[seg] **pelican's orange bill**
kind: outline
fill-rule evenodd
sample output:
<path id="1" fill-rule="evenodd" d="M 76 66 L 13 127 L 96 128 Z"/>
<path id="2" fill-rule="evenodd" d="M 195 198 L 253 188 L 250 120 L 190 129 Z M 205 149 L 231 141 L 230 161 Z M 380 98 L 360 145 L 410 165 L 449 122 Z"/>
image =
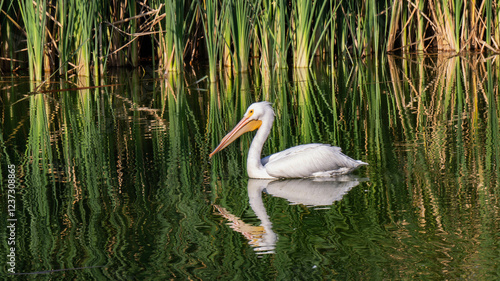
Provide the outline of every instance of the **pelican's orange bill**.
<path id="1" fill-rule="evenodd" d="M 235 140 L 243 134 L 247 132 L 256 130 L 257 129 L 261 126 L 262 122 L 263 121 L 257 120 L 251 120 L 250 121 L 249 116 L 243 118 L 221 141 L 215 150 L 209 155 L 210 159 L 213 155 L 226 147 Z"/>

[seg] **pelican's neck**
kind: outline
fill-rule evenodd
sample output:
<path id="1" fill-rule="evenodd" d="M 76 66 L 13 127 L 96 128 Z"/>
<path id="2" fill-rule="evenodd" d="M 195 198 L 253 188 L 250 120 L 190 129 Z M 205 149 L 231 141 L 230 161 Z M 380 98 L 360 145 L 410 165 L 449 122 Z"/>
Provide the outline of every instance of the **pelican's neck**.
<path id="1" fill-rule="evenodd" d="M 274 114 L 270 114 L 262 118 L 262 124 L 258 130 L 252 142 L 248 153 L 247 162 L 247 172 L 250 178 L 259 178 L 263 179 L 268 178 L 274 178 L 267 174 L 265 168 L 262 164 L 261 159 L 261 154 L 263 146 L 271 130 L 273 124 L 274 118 Z"/>

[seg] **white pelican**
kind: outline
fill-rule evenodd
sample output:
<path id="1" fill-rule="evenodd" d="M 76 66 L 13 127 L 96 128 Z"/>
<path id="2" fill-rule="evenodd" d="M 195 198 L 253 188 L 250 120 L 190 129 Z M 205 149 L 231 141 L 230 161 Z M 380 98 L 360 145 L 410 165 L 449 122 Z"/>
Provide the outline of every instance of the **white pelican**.
<path id="1" fill-rule="evenodd" d="M 247 160 L 247 173 L 250 178 L 259 179 L 292 178 L 321 177 L 330 177 L 349 173 L 361 166 L 368 164 L 359 160 L 355 160 L 347 156 L 341 152 L 341 148 L 325 144 L 321 144 L 315 143 L 296 146 L 260 159 L 263 146 L 271 130 L 275 115 L 270 103 L 265 101 L 254 103 L 249 106 L 242 120 L 236 125 L 234 129 L 225 136 L 217 147 L 210 155 L 210 157 L 227 146 L 244 133 L 258 129 L 250 147 Z"/>

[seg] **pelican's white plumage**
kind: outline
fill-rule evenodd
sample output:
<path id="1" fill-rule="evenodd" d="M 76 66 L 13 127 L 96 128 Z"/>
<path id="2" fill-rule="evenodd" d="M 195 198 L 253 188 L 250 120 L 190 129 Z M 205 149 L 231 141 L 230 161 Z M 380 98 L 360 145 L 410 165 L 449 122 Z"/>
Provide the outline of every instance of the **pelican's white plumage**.
<path id="1" fill-rule="evenodd" d="M 244 133 L 258 129 L 250 147 L 247 160 L 247 172 L 250 178 L 262 179 L 285 178 L 328 177 L 350 173 L 361 166 L 368 164 L 359 160 L 355 160 L 342 153 L 340 148 L 332 146 L 328 144 L 319 144 L 315 143 L 296 146 L 260 159 L 263 146 L 271 130 L 275 115 L 270 102 L 258 102 L 250 105 L 241 121 L 237 124 L 233 130 L 226 135 L 218 146 L 210 155 L 210 158 L 216 153 L 224 148 Z"/>

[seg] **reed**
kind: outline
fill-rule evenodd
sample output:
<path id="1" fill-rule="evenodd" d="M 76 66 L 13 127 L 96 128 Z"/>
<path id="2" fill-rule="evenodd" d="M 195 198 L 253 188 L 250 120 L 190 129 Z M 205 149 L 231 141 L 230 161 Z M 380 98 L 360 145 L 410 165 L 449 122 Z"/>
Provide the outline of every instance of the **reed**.
<path id="1" fill-rule="evenodd" d="M 41 0 L 33 1 L 29 0 L 19 1 L 21 14 L 23 19 L 27 36 L 27 47 L 29 62 L 29 71 L 31 79 L 38 81 L 42 81 L 43 67 L 43 59 L 45 47 L 45 33 L 46 17 L 45 15 L 47 10 L 46 1 Z"/>
<path id="2" fill-rule="evenodd" d="M 96 61 L 97 52 L 93 50 L 94 43 L 92 39 L 93 31 L 97 25 L 96 12 L 96 1 L 89 1 L 79 0 L 72 3 L 74 6 L 74 11 L 76 18 L 74 33 L 75 39 L 76 62 L 76 67 L 79 75 L 84 76 L 91 76 L 91 63 Z"/>
<path id="3" fill-rule="evenodd" d="M 273 20 L 274 11 L 273 6 L 273 2 L 270 0 L 265 1 L 261 1 L 263 6 L 261 20 L 257 21 L 258 27 L 258 31 L 260 39 L 260 55 L 261 53 L 260 61 L 260 65 L 263 70 L 267 70 L 272 67 L 273 63 L 273 49 L 275 45 L 272 34 Z"/>
<path id="4" fill-rule="evenodd" d="M 161 58 L 161 66 L 167 71 L 177 70 L 182 67 L 182 63 L 179 64 L 180 41 L 179 34 L 179 20 L 181 19 L 176 19 L 176 16 L 183 7 L 182 3 L 176 1 L 172 1 L 166 0 L 166 11 L 167 13 L 165 19 L 165 32 L 160 45 Z"/>
<path id="5" fill-rule="evenodd" d="M 227 14 L 229 23 L 231 28 L 231 35 L 234 52 L 234 71 L 237 73 L 247 71 L 250 57 L 250 48 L 252 41 L 253 30 L 256 17 L 259 13 L 260 1 L 238 0 L 228 0 L 230 12 Z"/>
<path id="6" fill-rule="evenodd" d="M 324 21 L 314 19 L 321 19 L 324 15 L 327 5 L 327 1 L 317 1 L 297 0 L 292 2 L 292 22 L 291 24 L 293 32 L 294 67 L 309 67 L 316 50 L 327 29 L 331 15 Z"/>
<path id="7" fill-rule="evenodd" d="M 61 75 L 65 75 L 74 68 L 79 75 L 91 75 L 93 69 L 100 67 L 103 74 L 106 66 L 138 65 L 141 54 L 158 59 L 160 67 L 165 71 L 182 72 L 188 58 L 206 59 L 211 70 L 210 80 L 215 81 L 216 65 L 231 66 L 235 72 L 243 72 L 248 70 L 251 55 L 259 55 L 261 69 L 285 68 L 289 66 L 298 67 L 309 67 L 317 55 L 321 61 L 332 60 L 337 56 L 346 56 L 352 60 L 387 52 L 414 51 L 433 53 L 443 50 L 458 53 L 463 51 L 500 52 L 500 2 L 496 0 L 473 1 L 449 0 L 382 1 L 298 0 L 230 0 L 190 1 L 156 0 L 151 4 L 111 0 L 86 2 L 79 0 L 49 2 L 45 0 L 23 1 L 19 5 L 2 3 L 1 33 L 2 43 L 2 68 L 15 69 L 23 50 L 27 50 L 28 66 L 34 80 L 40 80 L 42 71 L 53 71 L 57 65 Z M 153 43 L 151 52 L 141 52 L 141 36 L 149 36 Z M 15 30 L 22 30 L 26 33 L 27 48 L 15 42 Z M 22 22 L 16 22 L 15 14 L 21 14 Z"/>
<path id="8" fill-rule="evenodd" d="M 267 0 L 262 2 L 261 16 L 256 18 L 255 21 L 258 26 L 258 31 L 260 42 L 260 63 L 261 69 L 266 70 L 277 68 L 287 68 L 287 55 L 290 44 L 290 40 L 288 36 L 287 24 L 286 20 L 287 16 L 287 9 L 285 0 L 279 0 L 275 1 Z"/>
<path id="9" fill-rule="evenodd" d="M 231 44 L 232 40 L 231 35 L 231 25 L 229 21 L 229 17 L 224 18 L 223 31 L 223 35 L 224 39 L 222 49 L 222 53 L 221 64 L 225 67 L 233 67 L 233 53 L 231 49 Z M 229 75 L 231 75 L 231 72 L 228 72 Z"/>
<path id="10" fill-rule="evenodd" d="M 0 71 L 5 71 L 17 69 L 20 65 L 21 59 L 19 52 L 16 52 L 20 49 L 25 48 L 25 45 L 20 42 L 25 39 L 21 36 L 19 32 L 13 32 L 18 29 L 12 21 L 16 16 L 15 14 L 18 12 L 18 8 L 13 4 L 18 2 L 13 2 L 4 5 L 4 1 L 2 0 L 0 3 L 0 13 L 3 13 L 0 17 L 0 42 L 2 42 L 0 45 Z"/>
<path id="11" fill-rule="evenodd" d="M 163 4 L 165 7 L 165 19 L 164 28 L 160 27 L 161 32 L 159 49 L 160 65 L 166 72 L 182 72 L 184 68 L 184 51 L 187 43 L 187 39 L 192 29 L 195 18 L 195 14 L 197 2 L 195 1 L 188 1 L 164 0 Z"/>
<path id="12" fill-rule="evenodd" d="M 124 44 L 124 39 L 122 38 L 122 34 L 121 30 L 125 28 L 123 28 L 124 23 L 121 21 L 125 18 L 126 10 L 126 5 L 119 5 L 120 1 L 116 0 L 111 0 L 110 6 L 107 17 L 112 27 L 106 29 L 106 35 L 104 36 L 108 41 L 110 52 L 106 59 L 108 64 L 112 66 L 122 66 L 126 65 L 126 58 L 123 52 L 119 51 L 120 47 Z"/>
<path id="13" fill-rule="evenodd" d="M 133 1 L 132 0 L 128 6 L 128 11 L 131 19 L 129 25 L 131 34 L 136 34 L 138 30 L 138 19 L 136 18 L 137 14 L 137 3 Z M 139 65 L 138 42 L 137 38 L 133 38 L 133 39 L 130 44 L 129 51 L 130 64 L 134 67 L 136 67 Z"/>
<path id="14" fill-rule="evenodd" d="M 494 0 L 468 2 L 460 1 L 435 0 L 433 1 L 419 1 L 415 3 L 409 1 L 409 5 L 401 7 L 400 19 L 392 22 L 390 26 L 390 30 L 398 30 L 396 37 L 400 39 L 400 46 L 394 49 L 414 49 L 421 51 L 434 52 L 434 50 L 443 50 L 447 51 L 460 52 L 464 50 L 499 51 L 498 40 L 495 40 L 498 32 L 493 26 L 498 26 L 498 16 L 492 16 L 498 13 L 499 2 Z M 389 41 L 393 43 L 394 33 L 390 32 Z M 407 32 L 415 28 L 418 32 Z M 398 10 L 393 9 L 393 15 Z M 388 48 L 389 52 L 393 50 L 392 48 Z M 398 29 L 394 28 L 398 24 Z M 397 5 L 395 1 L 393 5 Z"/>
<path id="15" fill-rule="evenodd" d="M 218 0 L 207 0 L 202 3 L 198 1 L 199 14 L 200 12 L 203 24 L 207 53 L 209 68 L 209 82 L 216 82 L 217 63 L 224 39 L 221 35 L 223 31 L 222 23 L 225 23 L 225 17 L 228 7 L 227 3 L 224 1 L 220 5 Z"/>
<path id="16" fill-rule="evenodd" d="M 287 17 L 288 19 L 288 12 L 287 5 L 285 0 L 277 0 L 275 6 L 274 36 L 276 42 L 276 46 L 274 50 L 276 54 L 276 68 L 287 68 L 287 55 L 291 44 L 290 37 L 287 27 L 286 22 Z"/>
<path id="17" fill-rule="evenodd" d="M 437 34 L 436 40 L 438 49 L 447 50 L 451 50 L 458 51 L 458 40 L 455 28 L 455 21 L 459 19 L 454 17 L 451 13 L 449 5 L 452 4 L 447 1 L 429 1 L 429 7 L 434 23 L 436 24 Z"/>
<path id="18" fill-rule="evenodd" d="M 66 35 L 71 34 L 74 28 L 75 20 L 75 5 L 68 1 L 60 0 L 58 2 L 58 21 L 61 25 L 58 36 L 59 40 L 58 48 L 59 52 L 59 71 L 61 75 L 66 76 L 69 70 L 68 63 L 66 63 L 70 61 L 71 57 L 73 42 L 73 36 L 68 36 Z"/>

